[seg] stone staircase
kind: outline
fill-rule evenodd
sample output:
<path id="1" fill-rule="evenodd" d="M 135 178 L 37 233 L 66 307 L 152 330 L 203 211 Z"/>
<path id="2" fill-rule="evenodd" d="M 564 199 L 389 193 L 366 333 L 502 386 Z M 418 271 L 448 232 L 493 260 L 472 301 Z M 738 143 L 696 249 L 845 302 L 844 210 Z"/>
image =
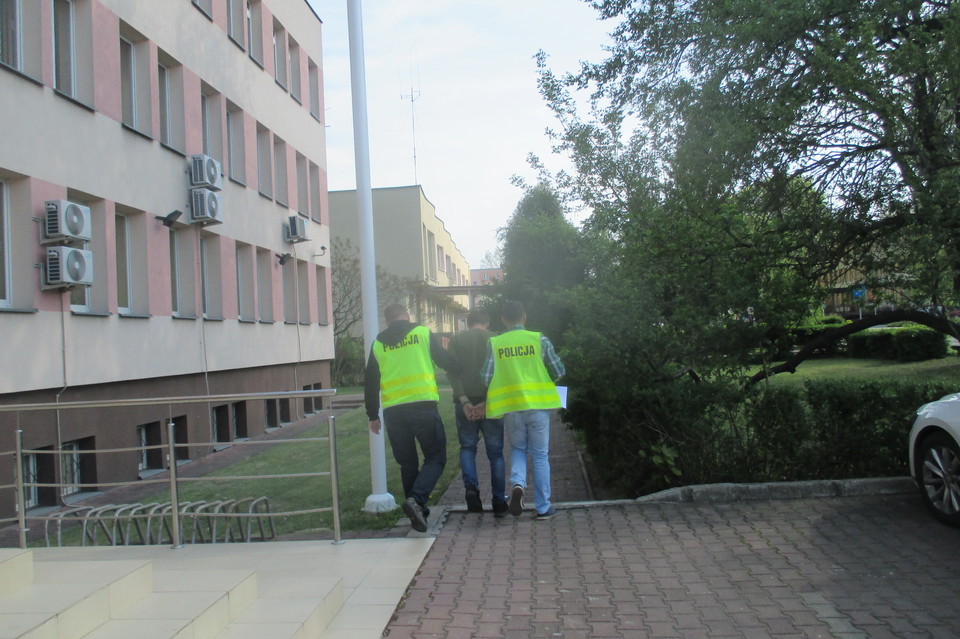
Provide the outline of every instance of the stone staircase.
<path id="1" fill-rule="evenodd" d="M 432 540 L 357 540 L 336 547 L 329 542 L 288 542 L 191 546 L 175 550 L 162 546 L 77 548 L 0 549 L 0 639 L 314 639 L 333 639 L 343 637 L 379 637 Z M 381 564 L 393 557 L 401 561 L 402 567 Z M 383 542 L 400 542 L 403 547 L 391 548 Z"/>

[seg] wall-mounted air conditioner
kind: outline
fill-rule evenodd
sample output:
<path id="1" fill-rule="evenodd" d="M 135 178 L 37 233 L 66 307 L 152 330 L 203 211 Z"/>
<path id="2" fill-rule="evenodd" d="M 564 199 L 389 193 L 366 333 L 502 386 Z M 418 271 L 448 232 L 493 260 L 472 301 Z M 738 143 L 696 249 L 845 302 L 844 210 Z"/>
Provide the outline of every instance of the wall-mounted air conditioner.
<path id="1" fill-rule="evenodd" d="M 45 216 L 43 220 L 43 243 L 69 243 L 90 241 L 92 236 L 91 221 L 91 213 L 88 207 L 72 202 L 64 200 L 51 200 L 45 202 Z"/>
<path id="2" fill-rule="evenodd" d="M 203 154 L 199 154 L 190 156 L 190 188 L 207 188 L 219 191 L 222 187 L 221 163 L 211 157 Z"/>
<path id="3" fill-rule="evenodd" d="M 200 188 L 191 190 L 191 222 L 205 224 L 217 224 L 223 222 L 220 203 L 220 197 L 219 193 L 209 189 Z"/>
<path id="4" fill-rule="evenodd" d="M 284 240 L 288 243 L 297 243 L 310 240 L 306 235 L 306 224 L 304 219 L 296 215 L 289 217 L 287 222 L 283 226 Z"/>
<path id="5" fill-rule="evenodd" d="M 54 246 L 47 249 L 44 288 L 59 288 L 81 286 L 88 286 L 93 284 L 93 256 L 90 251 L 66 246 Z"/>

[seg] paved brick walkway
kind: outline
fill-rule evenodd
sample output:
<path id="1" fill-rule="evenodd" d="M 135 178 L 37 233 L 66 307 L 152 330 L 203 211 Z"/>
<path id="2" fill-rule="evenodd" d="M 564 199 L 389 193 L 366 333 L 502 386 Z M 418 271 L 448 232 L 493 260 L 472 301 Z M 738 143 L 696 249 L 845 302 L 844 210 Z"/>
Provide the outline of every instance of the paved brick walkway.
<path id="1" fill-rule="evenodd" d="M 959 637 L 960 629 L 960 531 L 942 526 L 929 517 L 914 494 L 718 503 L 607 504 L 564 508 L 562 502 L 580 502 L 586 491 L 578 465 L 569 458 L 554 465 L 554 499 L 562 505 L 558 516 L 547 522 L 534 521 L 532 513 L 500 520 L 459 510 L 452 511 L 385 633 L 391 638 L 531 638 L 664 638 Z M 462 504 L 462 485 L 454 485 L 440 503 Z M 573 442 L 554 427 L 555 455 Z"/>

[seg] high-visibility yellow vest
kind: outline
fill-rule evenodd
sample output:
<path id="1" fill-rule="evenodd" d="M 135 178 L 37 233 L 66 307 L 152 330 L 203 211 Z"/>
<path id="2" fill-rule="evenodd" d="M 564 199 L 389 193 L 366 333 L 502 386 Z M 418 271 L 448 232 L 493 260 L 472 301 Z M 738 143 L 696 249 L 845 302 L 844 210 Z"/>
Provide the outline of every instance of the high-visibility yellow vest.
<path id="1" fill-rule="evenodd" d="M 490 341 L 494 360 L 494 373 L 487 393 L 486 414 L 488 418 L 498 418 L 506 413 L 523 410 L 559 408 L 561 404 L 556 387 L 542 361 L 540 333 L 524 330 L 513 330 L 498 336 L 492 337 Z"/>
<path id="2" fill-rule="evenodd" d="M 434 367 L 430 353 L 430 330 L 423 326 L 416 326 L 396 345 L 388 346 L 375 339 L 372 350 L 380 369 L 380 380 L 381 402 L 384 408 L 396 405 L 420 401 L 439 401 L 439 396 Z"/>

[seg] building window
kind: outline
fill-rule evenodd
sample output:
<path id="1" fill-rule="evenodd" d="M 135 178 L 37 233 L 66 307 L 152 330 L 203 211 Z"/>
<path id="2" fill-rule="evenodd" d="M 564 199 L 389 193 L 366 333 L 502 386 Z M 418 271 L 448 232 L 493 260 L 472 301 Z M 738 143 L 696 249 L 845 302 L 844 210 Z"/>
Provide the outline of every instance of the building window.
<path id="1" fill-rule="evenodd" d="M 212 0 L 193 0 L 193 4 L 199 9 L 208 17 L 212 18 L 213 16 Z"/>
<path id="2" fill-rule="evenodd" d="M 255 269 L 254 264 L 254 250 L 252 246 L 238 243 L 236 250 L 237 287 L 238 317 L 242 320 L 254 320 L 256 311 L 254 288 Z"/>
<path id="3" fill-rule="evenodd" d="M 282 272 L 282 286 L 284 317 L 284 321 L 288 323 L 295 323 L 299 321 L 297 309 L 298 309 L 297 266 L 298 260 L 291 259 L 281 266 Z"/>
<path id="4" fill-rule="evenodd" d="M 173 58 L 162 51 L 158 51 L 158 83 L 160 142 L 173 149 L 181 151 L 185 148 L 183 80 L 183 67 Z"/>
<path id="5" fill-rule="evenodd" d="M 171 298 L 171 311 L 173 316 L 179 316 L 182 311 L 181 300 L 180 245 L 180 234 L 176 229 L 171 229 L 169 233 L 169 263 Z"/>
<path id="6" fill-rule="evenodd" d="M 133 128 L 137 128 L 137 103 L 136 80 L 136 53 L 133 43 L 124 38 L 120 38 L 120 60 L 121 70 L 120 77 L 122 109 L 122 120 L 124 124 Z"/>
<path id="7" fill-rule="evenodd" d="M 161 422 L 154 422 L 137 426 L 137 433 L 139 452 L 139 460 L 138 467 L 141 472 L 143 471 L 163 468 L 164 450 L 156 447 L 163 445 L 161 436 L 162 428 Z"/>
<path id="8" fill-rule="evenodd" d="M 9 250 L 10 245 L 8 192 L 6 183 L 0 180 L 0 307 L 9 307 L 11 303 L 10 267 Z"/>
<path id="9" fill-rule="evenodd" d="M 274 259 L 271 251 L 263 249 L 257 249 L 257 305 L 258 319 L 262 322 L 272 322 L 273 318 L 272 271 Z"/>
<path id="10" fill-rule="evenodd" d="M 245 48 L 244 35 L 244 14 L 245 4 L 243 0 L 227 0 L 226 4 L 227 8 L 227 31 L 230 38 L 243 49 Z"/>
<path id="11" fill-rule="evenodd" d="M 220 104 L 220 94 L 204 84 L 201 94 L 201 128 L 203 153 L 217 160 L 222 162 L 223 151 L 222 136 L 222 120 Z"/>
<path id="12" fill-rule="evenodd" d="M 297 151 L 296 156 L 296 181 L 297 199 L 296 210 L 302 215 L 309 216 L 309 174 L 307 158 Z"/>
<path id="13" fill-rule="evenodd" d="M 437 256 L 437 248 L 435 240 L 435 235 L 431 232 L 427 230 L 427 252 L 429 261 L 428 270 L 428 275 L 432 280 L 436 280 L 437 276 L 436 258 Z"/>
<path id="14" fill-rule="evenodd" d="M 273 52 L 275 76 L 276 82 L 282 87 L 286 88 L 287 84 L 287 63 L 288 55 L 286 37 L 286 33 L 282 26 L 275 20 L 273 26 Z"/>
<path id="15" fill-rule="evenodd" d="M 130 313 L 132 307 L 131 292 L 130 235 L 130 227 L 128 218 L 124 215 L 115 215 L 116 262 L 117 278 L 117 305 L 119 313 Z"/>
<path id="16" fill-rule="evenodd" d="M 308 79 L 309 101 L 309 111 L 317 120 L 321 120 L 320 93 L 320 75 L 318 66 L 313 61 L 308 59 Z"/>
<path id="17" fill-rule="evenodd" d="M 288 36 L 289 48 L 288 73 L 289 75 L 290 93 L 293 98 L 299 102 L 301 101 L 302 84 L 301 80 L 300 47 L 296 41 Z"/>
<path id="18" fill-rule="evenodd" d="M 21 474 L 21 480 L 23 484 L 23 489 L 24 505 L 26 509 L 34 508 L 39 506 L 39 488 L 35 485 L 42 482 L 39 481 L 38 462 L 38 455 L 35 453 L 28 453 L 23 455 L 22 459 Z"/>
<path id="19" fill-rule="evenodd" d="M 53 0 L 53 14 L 54 26 L 53 30 L 54 42 L 54 88 L 67 95 L 75 96 L 76 75 L 75 22 L 74 5 L 73 0 Z"/>
<path id="20" fill-rule="evenodd" d="M 328 325 L 330 320 L 328 314 L 328 284 L 327 269 L 322 266 L 316 266 L 316 278 L 317 296 L 319 325 Z"/>
<path id="21" fill-rule="evenodd" d="M 298 321 L 302 324 L 310 324 L 309 288 L 308 267 L 308 261 L 298 261 L 297 266 L 297 299 Z"/>
<path id="22" fill-rule="evenodd" d="M 286 143 L 278 137 L 274 136 L 273 149 L 274 181 L 275 199 L 277 203 L 287 206 L 289 202 L 289 192 L 287 168 L 287 160 Z"/>
<path id="23" fill-rule="evenodd" d="M 224 405 L 216 406 L 211 408 L 211 435 L 213 443 L 228 443 L 232 441 L 230 423 L 230 414 L 229 405 Z"/>
<path id="24" fill-rule="evenodd" d="M 93 451 L 92 438 L 85 439 L 64 443 L 61 450 L 60 460 L 61 468 L 61 494 L 65 496 L 78 493 L 82 490 L 91 490 L 91 488 L 82 486 L 82 484 L 95 484 L 94 462 L 93 455 L 87 451 Z"/>
<path id="25" fill-rule="evenodd" d="M 21 66 L 21 37 L 20 0 L 0 0 L 0 63 L 19 70 Z"/>
<path id="26" fill-rule="evenodd" d="M 244 116 L 242 111 L 235 105 L 228 102 L 226 113 L 228 157 L 229 165 L 228 169 L 230 178 L 242 184 L 246 184 L 245 165 L 245 155 Z"/>
<path id="27" fill-rule="evenodd" d="M 211 289 L 212 285 L 211 280 L 210 250 L 211 239 L 207 236 L 201 236 L 200 241 L 200 273 L 201 295 L 201 309 L 202 317 L 206 318 L 210 316 L 211 302 Z"/>
<path id="28" fill-rule="evenodd" d="M 273 193 L 273 186 L 272 184 L 273 174 L 271 162 L 271 144 L 270 133 L 268 129 L 259 124 L 257 126 L 257 156 L 258 178 L 258 188 L 260 193 L 268 197 L 272 197 Z"/>
<path id="29" fill-rule="evenodd" d="M 234 435 L 236 439 L 244 439 L 248 437 L 247 412 L 245 402 L 236 402 L 231 404 L 231 408 L 234 430 Z"/>
<path id="30" fill-rule="evenodd" d="M 322 223 L 321 198 L 321 175 L 319 166 L 310 161 L 309 166 L 309 180 L 310 202 L 309 207 L 310 217 L 319 223 Z"/>
<path id="31" fill-rule="evenodd" d="M 247 0 L 246 7 L 246 18 L 248 51 L 249 55 L 258 65 L 263 66 L 262 14 L 260 0 Z"/>

